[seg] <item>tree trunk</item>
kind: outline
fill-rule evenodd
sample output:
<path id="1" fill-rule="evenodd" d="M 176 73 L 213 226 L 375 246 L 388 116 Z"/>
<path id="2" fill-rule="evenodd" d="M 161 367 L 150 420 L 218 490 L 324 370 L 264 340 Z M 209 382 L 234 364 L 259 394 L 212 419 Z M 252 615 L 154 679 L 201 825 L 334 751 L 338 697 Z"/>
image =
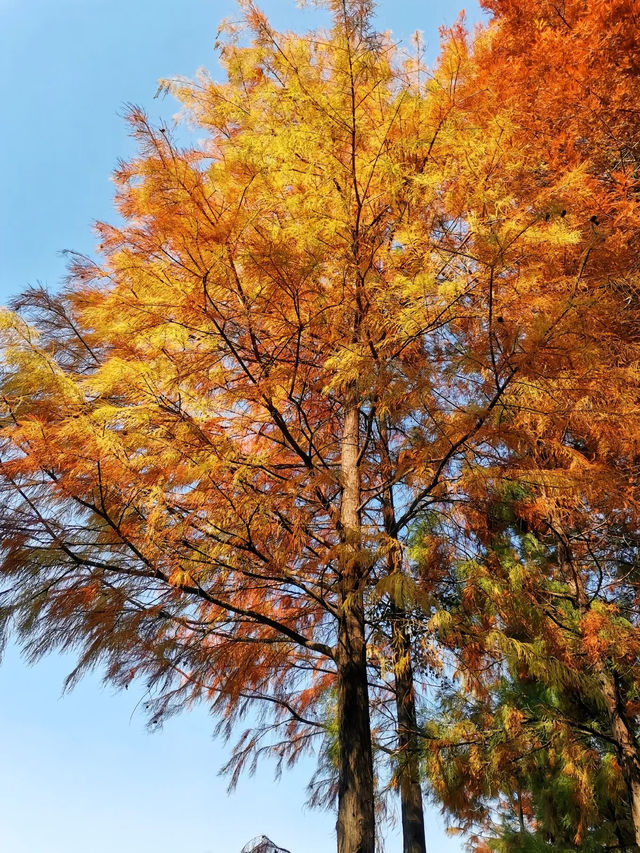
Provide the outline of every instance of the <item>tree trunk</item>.
<path id="1" fill-rule="evenodd" d="M 343 553 L 341 561 L 340 608 L 336 657 L 337 673 L 339 743 L 339 774 L 337 831 L 338 853 L 374 853 L 375 845 L 374 788 L 366 655 L 363 596 L 364 574 L 366 570 L 360 558 L 360 479 L 358 463 L 358 443 L 359 415 L 357 406 L 351 405 L 346 408 L 342 448 L 341 470 L 343 490 L 341 508 L 341 523 L 343 539 Z"/>
<path id="2" fill-rule="evenodd" d="M 640 848 L 640 762 L 636 738 L 631 724 L 624 708 L 624 702 L 617 678 L 602 666 L 600 674 L 606 706 L 611 725 L 612 734 L 617 746 L 618 757 L 627 788 L 630 803 L 636 843 Z"/>
<path id="3" fill-rule="evenodd" d="M 426 853 L 426 843 L 419 763 L 419 750 L 410 636 L 406 625 L 406 612 L 403 606 L 392 601 L 392 649 L 396 699 L 398 768 L 403 836 L 403 853 Z M 393 481 L 393 468 L 389 451 L 389 425 L 387 419 L 381 419 L 379 427 L 384 449 L 382 474 L 387 483 Z M 383 498 L 383 514 L 385 531 L 391 538 L 396 536 L 393 487 L 389 486 Z M 391 575 L 400 571 L 402 558 L 400 546 L 398 542 L 388 555 L 388 570 Z"/>
<path id="4" fill-rule="evenodd" d="M 598 660 L 594 667 L 599 677 L 602 688 L 604 700 L 611 728 L 611 734 L 617 748 L 618 758 L 628 793 L 636 845 L 640 848 L 640 759 L 637 742 L 633 726 L 627 714 L 620 684 L 616 674 L 608 669 L 606 661 Z M 580 572 L 573 566 L 570 546 L 559 525 L 556 525 L 559 538 L 559 551 L 567 566 L 566 573 L 574 590 L 576 605 L 584 615 L 589 611 L 589 603 Z"/>
<path id="5" fill-rule="evenodd" d="M 403 853 L 426 853 L 426 843 L 421 785 L 420 780 L 418 738 L 410 638 L 405 624 L 400 620 L 393 620 L 393 646 L 398 736 L 400 796 L 403 836 Z"/>

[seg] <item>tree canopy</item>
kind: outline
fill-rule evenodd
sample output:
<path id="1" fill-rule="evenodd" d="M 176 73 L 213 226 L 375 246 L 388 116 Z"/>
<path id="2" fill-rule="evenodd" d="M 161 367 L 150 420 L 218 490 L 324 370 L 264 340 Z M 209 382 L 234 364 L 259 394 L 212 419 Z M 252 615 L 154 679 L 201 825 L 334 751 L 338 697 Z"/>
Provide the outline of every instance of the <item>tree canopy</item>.
<path id="1" fill-rule="evenodd" d="M 640 840 L 640 767 L 635 730 L 638 643 L 635 606 L 637 418 L 638 47 L 629 0 L 567 4 L 491 3 L 495 21 L 471 40 L 460 23 L 445 34 L 437 68 L 430 70 L 375 29 L 371 1 L 331 1 L 332 29 L 303 35 L 276 32 L 251 0 L 242 0 L 243 25 L 222 30 L 220 53 L 228 79 L 170 82 L 199 141 L 186 148 L 134 107 L 129 116 L 139 153 L 115 174 L 121 226 L 100 224 L 97 260 L 75 256 L 63 290 L 27 289 L 2 316 L 0 455 L 3 615 L 34 658 L 57 646 L 78 652 L 73 681 L 96 664 L 120 687 L 141 676 L 154 691 L 153 720 L 203 698 L 228 733 L 254 704 L 264 712 L 264 725 L 245 733 L 230 764 L 233 775 L 265 749 L 287 763 L 322 740 L 338 805 L 338 853 L 374 853 L 375 797 L 388 780 L 400 790 L 405 853 L 425 850 L 421 774 L 466 827 L 480 826 L 496 800 L 518 808 L 522 827 L 551 832 L 545 796 L 570 785 L 574 843 L 616 804 L 587 792 L 610 783 L 627 792 L 631 813 L 620 819 Z M 438 720 L 423 713 L 434 677 L 444 686 Z"/>

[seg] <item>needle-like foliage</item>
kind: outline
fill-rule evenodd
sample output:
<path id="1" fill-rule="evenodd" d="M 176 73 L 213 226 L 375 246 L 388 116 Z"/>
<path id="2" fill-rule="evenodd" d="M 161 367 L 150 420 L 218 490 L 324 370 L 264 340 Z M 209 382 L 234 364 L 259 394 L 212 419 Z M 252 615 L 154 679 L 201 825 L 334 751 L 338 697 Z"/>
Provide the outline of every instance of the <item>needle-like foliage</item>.
<path id="1" fill-rule="evenodd" d="M 3 316 L 0 447 L 3 611 L 33 658 L 55 647 L 77 650 L 79 661 L 71 682 L 97 664 L 120 687 L 141 675 L 154 691 L 153 719 L 204 698 L 227 731 L 255 702 L 271 712 L 270 728 L 248 733 L 232 764 L 237 772 L 261 750 L 265 734 L 281 761 L 291 761 L 327 728 L 328 707 L 337 731 L 338 846 L 340 853 L 374 853 L 374 784 L 372 737 L 383 743 L 389 694 L 396 704 L 392 754 L 398 757 L 406 853 L 424 850 L 409 612 L 435 584 L 405 550 L 411 532 L 427 512 L 460 524 L 459 507 L 485 494 L 493 466 L 524 445 L 542 405 L 559 398 L 577 375 L 593 398 L 602 327 L 592 314 L 596 300 L 607 319 L 620 307 L 620 293 L 603 282 L 621 241 L 606 244 L 592 218 L 597 178 L 578 163 L 562 170 L 548 167 L 522 122 L 522 107 L 485 88 L 492 40 L 478 42 L 475 60 L 460 26 L 448 34 L 436 72 L 426 75 L 419 56 L 406 58 L 372 26 L 371 2 L 332 2 L 333 29 L 303 36 L 276 33 L 251 0 L 243 0 L 244 26 L 220 34 L 226 83 L 208 78 L 170 83 L 200 141 L 185 150 L 135 108 L 129 116 L 139 153 L 115 175 L 122 227 L 99 224 L 99 260 L 75 259 L 64 291 L 27 290 Z M 610 378 L 611 399 L 622 400 L 630 369 L 627 361 Z"/>

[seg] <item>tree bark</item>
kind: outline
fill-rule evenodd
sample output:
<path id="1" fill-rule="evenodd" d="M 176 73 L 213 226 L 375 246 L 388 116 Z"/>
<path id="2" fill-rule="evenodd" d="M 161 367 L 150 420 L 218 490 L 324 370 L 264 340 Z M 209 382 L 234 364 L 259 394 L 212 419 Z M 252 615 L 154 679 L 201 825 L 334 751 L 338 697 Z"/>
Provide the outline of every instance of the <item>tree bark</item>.
<path id="1" fill-rule="evenodd" d="M 392 649 L 396 700 L 398 771 L 403 837 L 403 853 L 426 853 L 426 839 L 419 765 L 419 749 L 413 671 L 411 655 L 411 643 L 406 621 L 406 612 L 402 605 L 391 602 L 392 622 Z M 383 499 L 383 515 L 385 531 L 390 537 L 395 537 L 395 511 L 392 486 L 389 486 Z M 384 452 L 382 473 L 385 480 L 391 483 L 393 475 L 389 446 L 389 428 L 386 419 L 381 419 L 380 430 Z M 388 554 L 388 572 L 392 574 L 400 571 L 402 557 L 400 547 L 398 543 Z"/>
<path id="2" fill-rule="evenodd" d="M 416 712 L 410 638 L 405 623 L 400 619 L 393 622 L 393 646 L 398 738 L 400 798 L 403 835 L 403 853 L 426 853 L 426 843 L 421 785 L 419 767 L 419 755 Z"/>
<path id="3" fill-rule="evenodd" d="M 633 727 L 627 716 L 624 706 L 624 700 L 621 694 L 620 686 L 615 675 L 609 672 L 603 665 L 600 669 L 600 676 L 607 710 L 611 726 L 612 735 L 616 743 L 619 761 L 627 788 L 630 803 L 636 843 L 640 848 L 640 761 L 638 753 L 638 746 Z"/>
<path id="4" fill-rule="evenodd" d="M 337 675 L 339 743 L 339 773 L 337 835 L 338 853 L 374 853 L 375 845 L 374 787 L 366 655 L 363 590 L 366 569 L 360 557 L 361 538 L 359 509 L 360 499 L 360 480 L 358 460 L 359 411 L 356 405 L 348 405 L 345 414 L 341 464 L 342 484 L 341 523 L 343 542 L 340 584 L 340 607 L 336 655 Z"/>

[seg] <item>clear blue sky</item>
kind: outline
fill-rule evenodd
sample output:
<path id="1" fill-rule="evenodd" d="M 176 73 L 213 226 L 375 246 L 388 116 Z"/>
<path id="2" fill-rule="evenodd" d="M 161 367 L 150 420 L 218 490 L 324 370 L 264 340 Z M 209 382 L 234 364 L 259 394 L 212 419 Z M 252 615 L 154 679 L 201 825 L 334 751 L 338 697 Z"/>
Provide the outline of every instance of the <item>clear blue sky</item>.
<path id="1" fill-rule="evenodd" d="M 0 821 L 3 850 L 12 853 L 237 853 L 252 836 L 265 833 L 294 853 L 330 853 L 334 848 L 334 815 L 303 810 L 309 763 L 275 781 L 269 764 L 228 798 L 218 773 L 228 749 L 211 737 L 213 723 L 202 708 L 172 719 L 160 733 L 149 734 L 137 705 L 142 693 L 134 687 L 121 695 L 101 687 L 98 675 L 87 679 L 71 694 L 60 698 L 62 682 L 73 661 L 54 655 L 29 669 L 11 647 L 0 669 Z M 146 107 L 153 119 L 172 115 L 175 105 L 169 100 L 153 100 L 159 78 L 192 74 L 202 64 L 218 72 L 212 44 L 219 21 L 236 10 L 230 0 L 0 0 L 0 92 L 5 130 L 0 136 L 0 303 L 36 281 L 55 288 L 64 274 L 63 248 L 92 253 L 95 241 L 90 227 L 92 220 L 113 218 L 110 175 L 119 157 L 127 157 L 132 151 L 121 113 L 129 101 Z M 438 51 L 438 26 L 453 22 L 460 8 L 451 0 L 380 0 L 379 25 L 401 39 L 421 28 L 433 59 Z M 320 19 L 320 12 L 297 12 L 294 0 L 264 0 L 261 5 L 278 28 L 304 29 Z M 431 853 L 459 853 L 461 842 L 445 837 L 441 817 L 431 808 L 428 813 L 428 840 Z M 387 853 L 400 853 L 399 834 L 388 832 Z M 476 2 L 466 4 L 469 21 L 479 20 Z"/>

